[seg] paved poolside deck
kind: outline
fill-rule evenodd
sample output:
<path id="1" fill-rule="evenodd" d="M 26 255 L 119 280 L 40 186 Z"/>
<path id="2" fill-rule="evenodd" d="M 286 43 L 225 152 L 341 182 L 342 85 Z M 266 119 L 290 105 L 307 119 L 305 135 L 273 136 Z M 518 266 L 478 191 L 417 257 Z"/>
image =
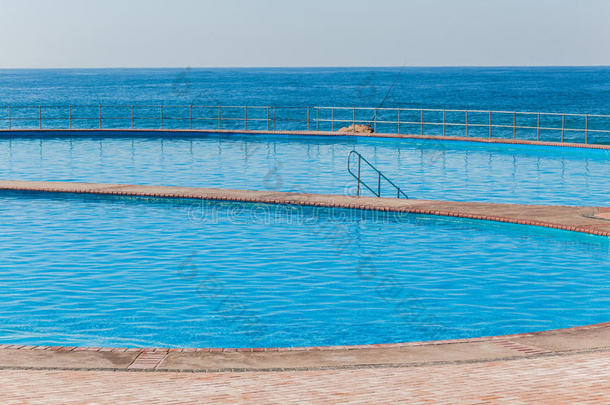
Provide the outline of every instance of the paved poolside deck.
<path id="1" fill-rule="evenodd" d="M 341 369 L 337 370 L 224 373 L 124 373 L 108 371 L 80 371 L 34 370 L 24 371 L 0 370 L 0 389 L 3 403 L 79 404 L 86 403 L 107 404 L 128 403 L 236 403 L 275 404 L 298 403 L 348 403 L 369 404 L 392 403 L 437 404 L 608 404 L 610 400 L 610 372 L 608 352 L 593 352 L 555 357 L 524 358 L 512 361 L 496 361 L 479 363 L 436 365 L 421 367 Z"/>
<path id="2" fill-rule="evenodd" d="M 0 345 L 0 391 L 4 397 L 19 403 L 35 399 L 41 402 L 112 402 L 134 400 L 149 403 L 153 401 L 195 402 L 205 400 L 279 403 L 292 402 L 393 402 L 406 400 L 424 403 L 529 403 L 533 402 L 560 403 L 610 403 L 610 322 L 604 324 L 526 334 L 447 341 L 334 347 L 233 349 L 229 348 L 148 348 L 136 349 Z M 610 209 L 602 207 L 572 207 L 385 199 L 381 198 L 256 191 L 87 183 L 0 181 L 0 189 L 29 191 L 189 198 L 366 209 L 443 215 L 535 225 L 608 236 L 610 232 Z"/>
<path id="3" fill-rule="evenodd" d="M 99 349 L 30 347 L 0 349 L 0 394 L 3 403 L 164 403 L 346 403 L 489 404 L 493 403 L 514 404 L 544 403 L 549 404 L 610 404 L 610 323 L 586 327 L 529 334 L 448 342 L 416 343 L 376 348 L 324 348 L 280 351 L 160 350 Z"/>

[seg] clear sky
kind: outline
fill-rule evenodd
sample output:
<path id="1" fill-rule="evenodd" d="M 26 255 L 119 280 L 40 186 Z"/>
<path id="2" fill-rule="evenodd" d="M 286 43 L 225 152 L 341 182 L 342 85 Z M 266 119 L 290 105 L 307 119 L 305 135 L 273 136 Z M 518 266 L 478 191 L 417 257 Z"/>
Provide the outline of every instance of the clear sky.
<path id="1" fill-rule="evenodd" d="M 276 66 L 377 66 L 550 65 L 610 65 L 610 0 L 272 0 L 0 0 L 0 68 L 21 67 L 171 67 Z"/>

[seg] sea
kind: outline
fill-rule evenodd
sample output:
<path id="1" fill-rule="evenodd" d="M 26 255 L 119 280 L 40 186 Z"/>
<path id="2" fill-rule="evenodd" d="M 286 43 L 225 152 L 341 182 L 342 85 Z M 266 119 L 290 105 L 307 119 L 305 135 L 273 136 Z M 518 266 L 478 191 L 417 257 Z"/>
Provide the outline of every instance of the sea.
<path id="1" fill-rule="evenodd" d="M 184 68 L 39 69 L 0 69 L 0 106 L 13 105 L 67 105 L 92 104 L 116 105 L 121 104 L 208 105 L 329 106 L 450 109 L 472 109 L 594 114 L 610 114 L 610 67 L 416 67 L 340 68 L 326 67 L 304 68 Z"/>

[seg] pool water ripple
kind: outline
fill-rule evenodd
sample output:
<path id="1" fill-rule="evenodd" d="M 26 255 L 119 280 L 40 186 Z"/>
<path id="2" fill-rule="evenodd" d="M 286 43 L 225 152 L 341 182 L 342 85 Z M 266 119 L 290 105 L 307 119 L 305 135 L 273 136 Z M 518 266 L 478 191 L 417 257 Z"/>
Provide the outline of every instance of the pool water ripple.
<path id="1" fill-rule="evenodd" d="M 0 192 L 0 233 L 4 245 L 0 253 L 0 338 L 4 343 L 109 346 L 226 347 L 341 345 L 474 337 L 566 327 L 607 321 L 607 304 L 610 299 L 608 239 L 585 234 L 502 223 L 398 213 L 381 217 L 372 212 L 341 209 L 294 207 L 295 212 L 279 206 L 242 203 L 206 202 L 206 210 L 214 211 L 213 220 L 195 220 L 188 214 L 202 203 L 194 200 L 34 193 Z M 272 214 L 269 221 L 251 220 L 262 210 Z"/>

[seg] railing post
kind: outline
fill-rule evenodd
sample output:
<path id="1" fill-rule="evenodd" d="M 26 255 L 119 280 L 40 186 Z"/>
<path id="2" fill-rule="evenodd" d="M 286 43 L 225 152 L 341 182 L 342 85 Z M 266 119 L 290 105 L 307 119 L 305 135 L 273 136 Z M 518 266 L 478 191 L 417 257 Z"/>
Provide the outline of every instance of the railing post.
<path id="1" fill-rule="evenodd" d="M 267 127 L 267 131 L 269 131 L 270 127 L 269 115 L 269 111 L 270 107 L 268 105 L 266 108 L 266 119 Z"/>
<path id="2" fill-rule="evenodd" d="M 489 115 L 489 138 L 492 138 L 492 113 L 490 110 Z"/>
<path id="3" fill-rule="evenodd" d="M 360 182 L 361 164 L 361 157 L 358 153 L 358 167 L 357 186 L 357 196 L 360 196 Z"/>
<path id="4" fill-rule="evenodd" d="M 421 109 L 420 112 L 420 135 L 423 135 L 423 109 Z"/>
<path id="5" fill-rule="evenodd" d="M 102 108 L 101 103 L 98 108 L 99 108 L 99 127 L 101 130 L 102 126 Z"/>
<path id="6" fill-rule="evenodd" d="M 446 112 L 443 108 L 443 136 L 447 135 L 446 134 Z"/>
<path id="7" fill-rule="evenodd" d="M 540 141 L 540 119 L 541 115 L 542 114 L 538 113 L 537 118 L 537 141 Z"/>
<path id="8" fill-rule="evenodd" d="M 72 107 L 73 106 L 69 105 L 69 129 L 72 129 Z"/>
<path id="9" fill-rule="evenodd" d="M 218 106 L 218 128 L 220 131 L 221 127 L 221 106 Z"/>
<path id="10" fill-rule="evenodd" d="M 192 103 L 189 107 L 189 115 L 190 129 L 194 128 L 193 127 L 193 124 L 192 119 L 193 121 L 192 112 L 192 106 L 193 108 Z"/>
<path id="11" fill-rule="evenodd" d="M 244 106 L 244 118 L 245 130 L 249 129 L 248 128 L 247 121 L 248 123 L 248 107 L 246 106 Z"/>
<path id="12" fill-rule="evenodd" d="M 397 128 L 398 132 L 396 133 L 400 134 L 401 132 L 401 111 L 402 110 L 398 109 L 397 116 Z"/>
<path id="13" fill-rule="evenodd" d="M 374 131 L 376 134 L 377 130 L 377 110 L 375 107 L 374 112 Z"/>
<path id="14" fill-rule="evenodd" d="M 563 144 L 564 140 L 565 124 L 565 114 L 563 114 L 562 117 L 562 128 L 561 141 Z"/>
<path id="15" fill-rule="evenodd" d="M 334 107 L 331 107 L 331 132 L 334 132 Z"/>
<path id="16" fill-rule="evenodd" d="M 39 129 L 42 129 L 42 119 L 41 110 L 41 106 L 39 106 Z"/>
<path id="17" fill-rule="evenodd" d="M 277 108 L 275 105 L 273 108 L 273 131 L 276 131 L 277 113 L 276 115 L 277 109 Z"/>
<path id="18" fill-rule="evenodd" d="M 516 112 L 514 112 L 513 115 L 513 139 L 516 139 Z"/>
<path id="19" fill-rule="evenodd" d="M 380 192 L 381 174 L 378 170 L 378 189 L 377 196 L 380 197 Z"/>
<path id="20" fill-rule="evenodd" d="M 316 107 L 316 131 L 319 131 L 319 107 Z"/>
<path id="21" fill-rule="evenodd" d="M 589 116 L 587 113 L 586 117 L 585 130 L 585 144 L 588 144 L 588 138 L 589 120 Z"/>
<path id="22" fill-rule="evenodd" d="M 161 125 L 161 129 L 165 128 L 164 127 L 164 109 L 163 105 L 161 105 L 160 110 Z"/>
<path id="23" fill-rule="evenodd" d="M 465 111 L 465 125 L 466 137 L 470 136 L 469 135 L 468 117 L 468 111 Z"/>
<path id="24" fill-rule="evenodd" d="M 9 104 L 8 109 L 8 124 L 10 130 L 12 127 L 12 122 L 11 111 L 11 107 Z"/>
<path id="25" fill-rule="evenodd" d="M 307 111 L 307 131 L 310 131 L 310 107 L 308 107 L 310 106 L 306 107 Z"/>
<path id="26" fill-rule="evenodd" d="M 352 121 L 353 121 L 352 128 L 354 135 L 356 132 L 356 128 L 355 119 L 356 111 L 355 107 L 353 107 Z"/>
<path id="27" fill-rule="evenodd" d="M 131 127 L 132 129 L 135 128 L 134 111 L 134 105 L 131 105 Z"/>

